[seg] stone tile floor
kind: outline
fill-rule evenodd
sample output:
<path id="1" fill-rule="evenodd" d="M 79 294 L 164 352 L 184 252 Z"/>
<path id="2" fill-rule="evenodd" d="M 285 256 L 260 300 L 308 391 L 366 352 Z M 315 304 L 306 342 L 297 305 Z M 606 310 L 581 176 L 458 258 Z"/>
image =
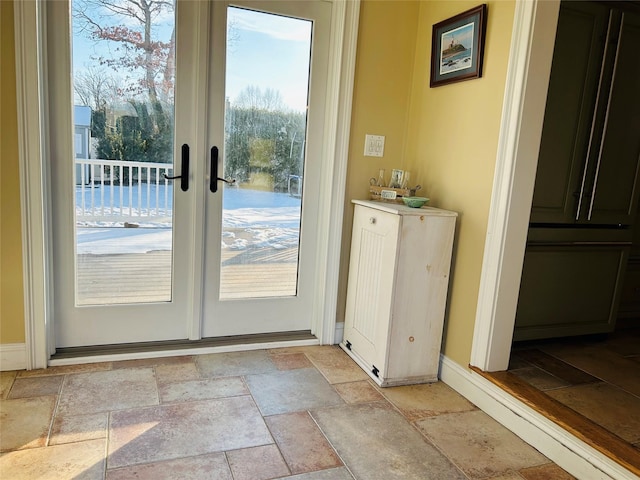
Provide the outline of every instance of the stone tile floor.
<path id="1" fill-rule="evenodd" d="M 640 328 L 620 330 L 606 336 L 600 335 L 517 343 L 512 350 L 509 371 L 518 376 L 534 387 L 610 431 L 640 450 Z"/>
<path id="2" fill-rule="evenodd" d="M 301 480 L 485 479 L 502 480 L 570 479 L 574 478 L 442 383 L 380 389 L 337 346 L 303 347 L 78 365 L 33 371 L 3 372 L 0 377 L 0 479 L 179 479 L 262 480 L 286 478 Z"/>

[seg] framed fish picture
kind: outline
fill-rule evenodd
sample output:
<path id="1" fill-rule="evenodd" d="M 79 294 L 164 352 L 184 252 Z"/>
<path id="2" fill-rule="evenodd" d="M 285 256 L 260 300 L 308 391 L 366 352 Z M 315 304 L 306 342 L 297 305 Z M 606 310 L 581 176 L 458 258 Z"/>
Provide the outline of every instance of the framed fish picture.
<path id="1" fill-rule="evenodd" d="M 487 4 L 483 4 L 433 25 L 430 86 L 435 87 L 470 79 L 482 77 L 482 69 L 487 17 Z"/>

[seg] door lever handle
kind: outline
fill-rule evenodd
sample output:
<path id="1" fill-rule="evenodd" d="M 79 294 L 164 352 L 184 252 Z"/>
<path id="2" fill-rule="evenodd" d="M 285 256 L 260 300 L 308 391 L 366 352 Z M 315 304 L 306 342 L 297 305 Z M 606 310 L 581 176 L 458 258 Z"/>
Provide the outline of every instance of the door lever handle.
<path id="1" fill-rule="evenodd" d="M 222 181 L 228 184 L 233 184 L 237 181 L 234 179 L 226 179 L 219 177 L 215 178 L 219 181 Z"/>
<path id="2" fill-rule="evenodd" d="M 175 176 L 167 176 L 165 171 L 162 176 L 167 180 L 171 180 L 180 179 L 181 189 L 183 191 L 187 191 L 189 187 L 189 148 L 188 144 L 183 144 L 181 150 L 181 175 Z"/>
<path id="3" fill-rule="evenodd" d="M 216 193 L 218 189 L 217 181 L 222 181 L 228 184 L 234 184 L 236 180 L 234 179 L 225 179 L 218 176 L 218 159 L 219 151 L 218 147 L 214 146 L 211 149 L 211 162 L 210 183 L 209 188 L 212 193 Z"/>

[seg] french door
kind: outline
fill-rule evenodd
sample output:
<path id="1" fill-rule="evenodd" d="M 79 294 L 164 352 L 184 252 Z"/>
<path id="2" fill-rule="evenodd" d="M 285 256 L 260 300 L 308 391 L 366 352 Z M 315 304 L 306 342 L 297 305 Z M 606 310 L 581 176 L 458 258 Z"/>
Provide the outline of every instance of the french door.
<path id="1" fill-rule="evenodd" d="M 233 186 L 220 181 L 216 193 L 207 191 L 206 232 L 202 337 L 208 337 L 310 329 L 314 286 L 318 207 L 323 132 L 331 5 L 327 2 L 257 2 L 213 3 L 213 18 L 227 17 L 227 41 L 213 33 L 213 64 L 227 64 L 226 73 L 213 71 L 209 92 L 228 92 L 223 96 L 212 94 L 208 110 L 219 114 L 211 119 L 209 131 L 210 145 L 223 147 L 226 176 L 237 180 Z M 251 34 L 240 31 L 241 25 L 251 25 Z M 254 87 L 256 79 L 268 79 L 261 87 Z M 260 121 L 257 112 L 268 112 Z M 249 160 L 238 166 L 238 157 Z M 233 105 L 234 90 L 240 92 Z M 215 157 L 210 163 L 215 173 Z M 274 38 L 270 29 L 278 30 Z"/>
<path id="2" fill-rule="evenodd" d="M 70 3 L 47 2 L 49 92 L 50 183 L 52 187 L 53 279 L 55 334 L 57 347 L 98 345 L 310 330 L 315 284 L 319 182 L 322 173 L 323 133 L 331 3 L 322 1 L 172 2 L 109 0 L 74 0 Z"/>

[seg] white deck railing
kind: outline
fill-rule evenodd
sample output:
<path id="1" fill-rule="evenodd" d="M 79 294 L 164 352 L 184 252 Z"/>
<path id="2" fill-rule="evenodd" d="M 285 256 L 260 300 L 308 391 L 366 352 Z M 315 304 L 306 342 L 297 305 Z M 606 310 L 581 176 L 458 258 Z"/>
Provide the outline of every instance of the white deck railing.
<path id="1" fill-rule="evenodd" d="M 173 164 L 128 161 L 75 159 L 76 209 L 76 222 L 141 223 L 150 223 L 154 224 L 171 222 L 172 212 L 173 190 L 172 182 L 164 178 L 163 174 L 172 175 Z"/>

